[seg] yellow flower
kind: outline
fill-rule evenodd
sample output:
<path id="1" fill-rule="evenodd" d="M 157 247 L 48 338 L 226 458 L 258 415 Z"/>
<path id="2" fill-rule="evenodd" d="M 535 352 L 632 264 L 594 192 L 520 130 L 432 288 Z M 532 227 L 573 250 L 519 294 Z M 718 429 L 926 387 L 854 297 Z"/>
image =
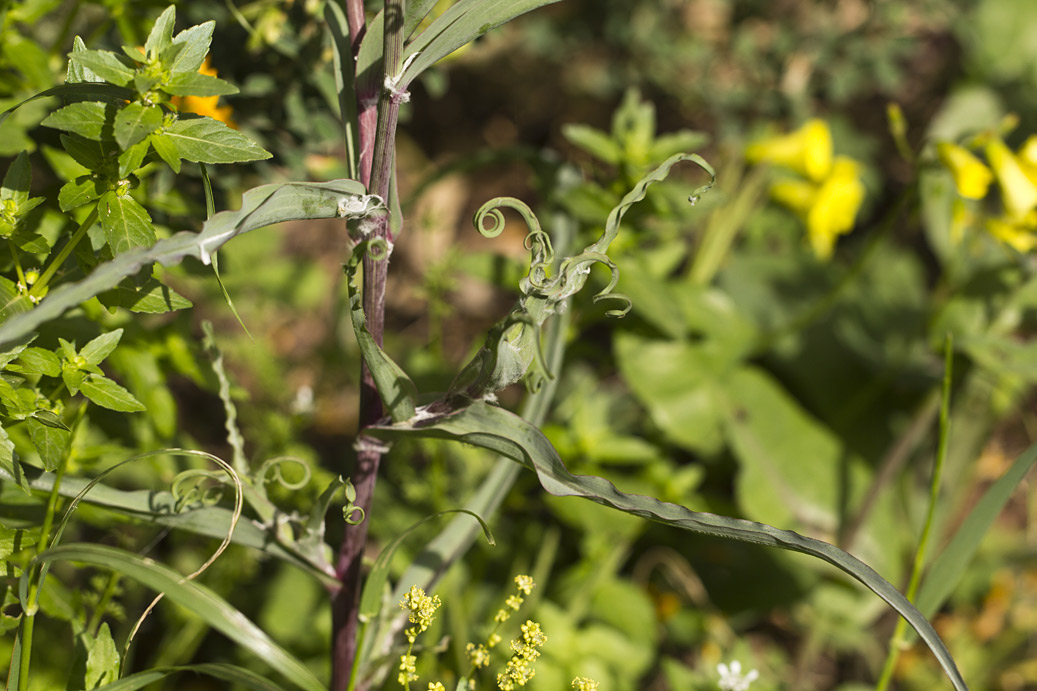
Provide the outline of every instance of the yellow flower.
<path id="1" fill-rule="evenodd" d="M 172 97 L 171 102 L 180 112 L 189 112 L 208 117 L 223 122 L 233 129 L 238 129 L 237 123 L 232 118 L 233 108 L 229 106 L 218 106 L 219 96 L 204 97 L 194 96 L 184 96 L 182 97 Z M 214 77 L 218 75 L 217 71 L 211 66 L 210 57 L 207 55 L 198 71 L 201 74 Z"/>
<path id="2" fill-rule="evenodd" d="M 1021 220 L 1013 219 L 1007 216 L 995 219 L 987 219 L 986 228 L 989 233 L 998 240 L 1010 246 L 1021 253 L 1029 252 L 1037 246 L 1037 210 L 1032 210 Z"/>
<path id="3" fill-rule="evenodd" d="M 529 575 L 517 575 L 514 579 L 518 590 L 527 596 L 530 595 L 532 590 L 535 585 L 534 580 Z"/>
<path id="4" fill-rule="evenodd" d="M 445 686 L 440 682 L 433 683 L 431 681 L 428 685 L 428 691 L 446 691 Z"/>
<path id="5" fill-rule="evenodd" d="M 577 677 L 572 680 L 571 687 L 577 691 L 597 691 L 599 683 L 589 678 L 581 677 Z"/>
<path id="6" fill-rule="evenodd" d="M 985 148 L 986 155 L 1000 186 L 1004 205 L 1009 216 L 1015 219 L 1022 219 L 1037 206 L 1037 181 L 1030 175 L 1026 164 L 1017 157 L 1000 138 L 990 137 Z"/>
<path id="7" fill-rule="evenodd" d="M 828 176 L 833 162 L 833 148 L 831 135 L 828 125 L 820 119 L 812 119 L 795 132 L 785 135 L 765 139 L 747 146 L 746 157 L 751 163 L 770 163 L 783 166 L 799 173 L 818 183 Z"/>
<path id="8" fill-rule="evenodd" d="M 948 169 L 952 173 L 958 193 L 963 197 L 970 199 L 982 199 L 986 194 L 990 184 L 993 179 L 993 174 L 983 162 L 964 147 L 950 142 L 940 142 L 937 146 L 937 152 L 941 161 Z"/>
<path id="9" fill-rule="evenodd" d="M 771 187 L 771 197 L 798 214 L 807 226 L 808 238 L 816 256 L 823 260 L 830 258 L 837 237 L 851 230 L 864 197 L 864 187 L 860 180 L 858 163 L 847 157 L 837 157 L 832 165 L 830 175 L 819 184 L 798 180 L 779 181 Z"/>
<path id="10" fill-rule="evenodd" d="M 405 633 L 410 643 L 414 643 L 418 634 L 425 631 L 432 623 L 436 610 L 442 605 L 439 596 L 428 596 L 423 589 L 414 585 L 399 604 L 401 608 L 408 611 L 408 618 L 410 622 L 419 625 L 406 629 Z"/>

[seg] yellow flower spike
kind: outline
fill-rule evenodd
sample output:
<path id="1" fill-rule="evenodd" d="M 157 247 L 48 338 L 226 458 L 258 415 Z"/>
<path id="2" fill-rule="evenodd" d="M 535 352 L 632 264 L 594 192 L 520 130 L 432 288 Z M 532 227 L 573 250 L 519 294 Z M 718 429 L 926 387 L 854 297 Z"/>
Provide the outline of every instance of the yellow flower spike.
<path id="1" fill-rule="evenodd" d="M 1027 174 L 1019 160 L 1001 139 L 992 136 L 986 144 L 985 152 L 1001 189 L 1003 203 L 1010 217 L 1017 219 L 1021 219 L 1037 206 L 1037 185 Z"/>
<path id="2" fill-rule="evenodd" d="M 988 219 L 985 225 L 986 229 L 993 237 L 1021 253 L 1028 253 L 1037 247 L 1037 211 L 1031 211 L 1021 222 L 1005 217 L 998 219 Z"/>
<path id="3" fill-rule="evenodd" d="M 831 135 L 828 125 L 821 119 L 812 119 L 795 132 L 785 135 L 765 139 L 747 146 L 746 159 L 753 163 L 770 163 L 780 165 L 802 174 L 814 181 L 820 181 L 827 177 L 831 169 L 833 157 L 833 148 Z"/>
<path id="4" fill-rule="evenodd" d="M 978 158 L 964 147 L 950 142 L 940 142 L 937 146 L 937 153 L 942 163 L 952 174 L 959 195 L 969 199 L 982 199 L 986 194 L 990 184 L 993 180 L 993 174 L 987 166 Z"/>

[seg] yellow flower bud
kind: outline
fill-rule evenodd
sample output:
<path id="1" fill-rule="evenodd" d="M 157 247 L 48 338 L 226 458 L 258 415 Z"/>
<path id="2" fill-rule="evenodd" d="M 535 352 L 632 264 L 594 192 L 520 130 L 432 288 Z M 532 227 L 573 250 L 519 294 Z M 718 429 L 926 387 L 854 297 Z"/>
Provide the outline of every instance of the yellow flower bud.
<path id="1" fill-rule="evenodd" d="M 991 137 L 985 147 L 986 155 L 1001 188 L 1003 202 L 1007 212 L 1013 219 L 1021 219 L 1037 206 L 1037 185 L 1027 174 L 1020 161 L 1000 138 Z"/>
<path id="2" fill-rule="evenodd" d="M 809 239 L 816 255 L 823 260 L 831 256 L 836 237 L 851 230 L 864 197 L 864 187 L 859 177 L 857 162 L 845 157 L 838 157 L 833 165 L 832 173 L 821 186 L 806 219 Z"/>
<path id="3" fill-rule="evenodd" d="M 827 124 L 819 119 L 812 119 L 795 132 L 785 135 L 765 139 L 747 146 L 746 159 L 753 163 L 772 163 L 786 167 L 818 182 L 828 176 L 832 165 L 833 149 L 831 134 Z"/>
<path id="4" fill-rule="evenodd" d="M 980 199 L 985 196 L 990 184 L 993 180 L 993 174 L 988 167 L 967 149 L 959 145 L 949 142 L 940 142 L 937 146 L 937 153 L 944 166 L 952 173 L 958 193 L 963 197 L 971 199 Z"/>

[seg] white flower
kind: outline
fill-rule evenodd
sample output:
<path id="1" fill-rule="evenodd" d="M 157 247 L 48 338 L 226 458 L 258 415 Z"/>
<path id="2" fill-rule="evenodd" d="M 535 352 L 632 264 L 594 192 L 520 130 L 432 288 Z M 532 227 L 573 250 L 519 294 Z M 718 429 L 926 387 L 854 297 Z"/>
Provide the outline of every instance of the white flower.
<path id="1" fill-rule="evenodd" d="M 756 669 L 750 670 L 744 677 L 741 672 L 741 663 L 736 660 L 727 665 L 722 663 L 718 665 L 717 670 L 720 676 L 718 686 L 721 691 L 748 691 L 752 682 L 759 678 L 759 674 Z"/>

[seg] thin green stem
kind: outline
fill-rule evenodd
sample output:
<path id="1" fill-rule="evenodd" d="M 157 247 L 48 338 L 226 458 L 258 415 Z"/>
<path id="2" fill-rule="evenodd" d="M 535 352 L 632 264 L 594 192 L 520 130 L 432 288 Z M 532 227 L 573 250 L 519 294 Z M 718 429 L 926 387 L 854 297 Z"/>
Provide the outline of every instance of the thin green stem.
<path id="1" fill-rule="evenodd" d="M 57 255 L 46 268 L 40 277 L 29 290 L 29 297 L 40 297 L 54 275 L 63 264 L 78 244 L 97 220 L 99 207 L 95 206 L 85 220 L 77 229 L 69 240 Z"/>
<path id="2" fill-rule="evenodd" d="M 8 244 L 12 257 L 18 278 L 21 285 L 27 285 L 26 280 L 20 260 L 17 250 L 13 242 L 9 242 Z"/>
<path id="3" fill-rule="evenodd" d="M 923 530 L 915 553 L 908 587 L 905 594 L 907 598 L 913 602 L 916 596 L 925 562 L 928 545 L 933 525 L 947 451 L 949 435 L 949 418 L 952 372 L 953 344 L 952 336 L 948 333 L 945 342 L 944 356 L 945 362 L 940 415 L 938 448 L 931 480 L 929 505 Z M 875 691 L 885 691 L 889 685 L 901 650 L 906 643 L 907 622 L 904 618 L 899 618 L 889 644 L 888 655 Z"/>
<path id="4" fill-rule="evenodd" d="M 88 623 L 86 629 L 92 636 L 96 636 L 98 630 L 105 612 L 109 604 L 117 591 L 120 578 L 120 574 L 113 572 L 109 577 L 104 590 L 100 597 Z"/>

